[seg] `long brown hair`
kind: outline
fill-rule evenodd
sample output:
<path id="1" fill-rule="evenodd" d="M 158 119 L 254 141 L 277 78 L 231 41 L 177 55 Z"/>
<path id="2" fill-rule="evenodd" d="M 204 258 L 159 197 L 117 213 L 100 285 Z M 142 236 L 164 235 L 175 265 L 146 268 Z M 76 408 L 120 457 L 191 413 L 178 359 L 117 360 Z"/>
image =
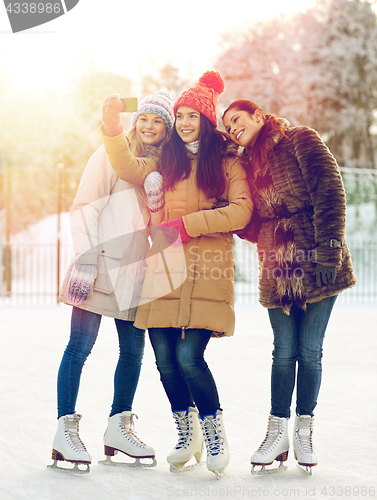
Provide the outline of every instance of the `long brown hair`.
<path id="1" fill-rule="evenodd" d="M 226 142 L 225 135 L 214 126 L 209 119 L 200 113 L 199 149 L 197 155 L 197 176 L 196 180 L 198 188 L 205 192 L 208 198 L 214 198 L 222 195 L 225 189 L 226 185 L 225 175 L 222 163 L 223 156 L 226 150 Z M 181 180 L 189 177 L 191 172 L 191 162 L 185 144 L 179 136 L 174 125 L 170 140 L 163 147 L 162 152 L 158 162 L 157 168 L 164 179 L 164 189 L 174 189 L 175 184 Z"/>
<path id="2" fill-rule="evenodd" d="M 223 114 L 221 119 L 224 119 L 225 114 L 232 109 L 239 111 L 246 111 L 252 116 L 256 110 L 260 110 L 262 113 L 264 123 L 259 132 L 254 143 L 250 148 L 246 146 L 246 151 L 252 158 L 256 166 L 261 167 L 268 162 L 267 155 L 273 149 L 273 145 L 270 140 L 276 133 L 278 133 L 285 137 L 284 127 L 276 115 L 270 114 L 264 114 L 262 109 L 254 102 L 247 100 L 237 100 L 230 104 Z"/>

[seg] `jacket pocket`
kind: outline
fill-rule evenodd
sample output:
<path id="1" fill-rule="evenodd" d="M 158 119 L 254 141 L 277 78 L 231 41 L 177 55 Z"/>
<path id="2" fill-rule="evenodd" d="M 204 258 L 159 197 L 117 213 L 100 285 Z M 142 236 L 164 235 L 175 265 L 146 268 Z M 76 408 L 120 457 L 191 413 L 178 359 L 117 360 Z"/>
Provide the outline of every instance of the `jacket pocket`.
<path id="1" fill-rule="evenodd" d="M 134 236 L 132 232 L 131 234 L 125 234 L 101 243 L 98 248 L 99 252 L 99 256 L 103 256 L 108 258 L 117 259 L 121 259 L 125 253 L 125 249 L 129 247 L 131 243 Z"/>
<path id="2" fill-rule="evenodd" d="M 115 285 L 117 277 L 119 273 L 121 262 L 121 258 L 116 258 L 108 257 L 104 255 L 99 255 L 97 261 L 97 277 L 94 283 L 94 290 L 108 295 L 114 292 L 113 280 Z"/>

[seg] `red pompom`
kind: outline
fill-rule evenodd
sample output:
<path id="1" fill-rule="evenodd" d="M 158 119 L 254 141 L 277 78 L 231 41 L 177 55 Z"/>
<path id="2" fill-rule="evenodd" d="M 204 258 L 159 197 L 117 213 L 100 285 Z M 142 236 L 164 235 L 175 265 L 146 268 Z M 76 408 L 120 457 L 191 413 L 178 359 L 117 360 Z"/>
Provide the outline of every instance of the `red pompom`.
<path id="1" fill-rule="evenodd" d="M 223 79 L 219 72 L 213 71 L 206 71 L 199 79 L 199 84 L 200 84 L 209 88 L 213 89 L 217 94 L 221 94 L 225 88 L 225 84 Z"/>

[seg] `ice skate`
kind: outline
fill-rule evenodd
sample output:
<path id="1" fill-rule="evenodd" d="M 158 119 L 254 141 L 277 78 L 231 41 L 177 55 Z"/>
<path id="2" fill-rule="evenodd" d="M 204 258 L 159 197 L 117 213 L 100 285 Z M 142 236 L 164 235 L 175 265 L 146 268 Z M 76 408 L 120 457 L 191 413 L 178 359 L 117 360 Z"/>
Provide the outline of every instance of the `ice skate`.
<path id="1" fill-rule="evenodd" d="M 252 455 L 251 460 L 252 467 L 251 472 L 253 474 L 259 475 L 272 473 L 284 470 L 287 468 L 283 463 L 288 457 L 289 444 L 288 431 L 288 418 L 282 418 L 269 414 L 268 427 L 266 435 L 262 443 L 256 452 Z M 276 468 L 270 469 L 266 469 L 266 465 L 271 465 L 275 460 L 280 461 L 280 465 Z M 258 466 L 262 467 L 259 470 L 254 468 Z"/>
<path id="2" fill-rule="evenodd" d="M 57 431 L 53 441 L 52 459 L 54 460 L 53 464 L 49 465 L 48 468 L 60 471 L 80 474 L 89 473 L 90 469 L 91 458 L 79 436 L 79 423 L 82 417 L 80 414 L 69 414 L 59 418 Z M 58 467 L 58 461 L 63 461 L 75 464 L 73 468 Z M 84 468 L 80 468 L 79 465 L 84 465 Z"/>
<path id="3" fill-rule="evenodd" d="M 186 411 L 172 412 L 177 426 L 178 432 L 178 442 L 167 458 L 171 472 L 181 472 L 192 468 L 199 464 L 202 456 L 203 448 L 203 438 L 200 427 L 197 408 L 189 407 Z M 196 464 L 187 466 L 186 463 L 190 461 L 193 456 L 197 462 Z"/>
<path id="4" fill-rule="evenodd" d="M 318 464 L 317 457 L 313 447 L 312 438 L 314 419 L 314 417 L 307 415 L 296 415 L 293 439 L 294 455 L 298 463 L 297 467 L 307 475 L 312 475 L 312 467 Z"/>
<path id="5" fill-rule="evenodd" d="M 132 467 L 152 467 L 156 466 L 155 452 L 153 448 L 149 447 L 140 440 L 135 434 L 133 418 L 138 416 L 130 411 L 125 411 L 114 415 L 108 419 L 108 426 L 103 438 L 104 442 L 104 451 L 106 459 L 97 463 L 111 466 Z M 133 462 L 117 462 L 110 459 L 119 452 L 123 453 L 136 460 Z M 148 462 L 141 462 L 140 459 L 148 459 Z"/>
<path id="6" fill-rule="evenodd" d="M 207 466 L 208 470 L 214 473 L 219 480 L 223 475 L 223 471 L 229 463 L 230 459 L 227 440 L 224 427 L 223 420 L 222 410 L 217 410 L 215 414 L 202 417 L 200 423 L 207 451 Z"/>

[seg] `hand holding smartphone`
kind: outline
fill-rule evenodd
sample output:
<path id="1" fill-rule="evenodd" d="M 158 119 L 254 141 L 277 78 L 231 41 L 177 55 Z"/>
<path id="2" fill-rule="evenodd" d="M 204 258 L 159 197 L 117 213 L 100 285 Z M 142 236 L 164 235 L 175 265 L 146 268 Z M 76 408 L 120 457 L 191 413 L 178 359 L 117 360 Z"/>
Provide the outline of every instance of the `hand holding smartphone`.
<path id="1" fill-rule="evenodd" d="M 121 98 L 121 100 L 123 104 L 123 108 L 121 112 L 136 112 L 138 108 L 138 100 L 136 97 L 133 97 L 129 98 Z"/>

